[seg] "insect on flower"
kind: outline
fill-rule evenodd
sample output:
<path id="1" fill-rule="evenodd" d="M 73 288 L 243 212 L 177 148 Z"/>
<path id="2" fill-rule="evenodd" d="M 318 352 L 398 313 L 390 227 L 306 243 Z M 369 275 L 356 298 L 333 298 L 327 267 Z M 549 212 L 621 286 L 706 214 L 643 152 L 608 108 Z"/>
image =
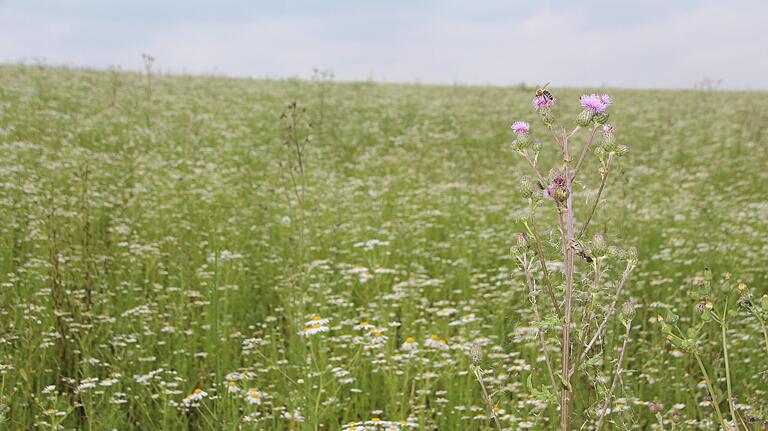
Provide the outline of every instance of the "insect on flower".
<path id="1" fill-rule="evenodd" d="M 554 97 L 549 90 L 545 89 L 549 85 L 549 81 L 543 86 L 537 88 L 533 102 L 533 104 L 536 110 L 540 110 L 551 107 L 554 103 Z"/>

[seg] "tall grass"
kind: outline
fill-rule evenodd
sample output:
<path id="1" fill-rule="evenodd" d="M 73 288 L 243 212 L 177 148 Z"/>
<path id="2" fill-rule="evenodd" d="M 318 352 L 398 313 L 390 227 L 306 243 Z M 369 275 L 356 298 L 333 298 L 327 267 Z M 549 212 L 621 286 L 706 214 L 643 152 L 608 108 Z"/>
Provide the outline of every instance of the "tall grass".
<path id="1" fill-rule="evenodd" d="M 557 429 L 561 418 L 546 365 L 523 268 L 509 252 L 531 211 L 518 194 L 518 179 L 529 167 L 511 148 L 510 121 L 535 121 L 530 89 L 331 82 L 328 76 L 311 82 L 293 80 L 271 81 L 111 72 L 17 65 L 0 67 L 0 317 L 0 415 L 7 429 L 382 429 L 486 430 L 490 427 Z M 610 90 L 618 138 L 633 151 L 612 169 L 584 239 L 600 232 L 610 243 L 637 246 L 639 259 L 621 296 L 637 304 L 629 338 L 620 319 L 610 319 L 594 350 L 605 353 L 573 377 L 574 417 L 593 426 L 605 410 L 604 426 L 612 429 L 713 428 L 718 421 L 708 386 L 716 393 L 723 418 L 752 426 L 765 418 L 767 352 L 763 342 L 766 247 L 766 94 L 760 93 Z M 710 320 L 696 335 L 697 354 L 709 377 L 709 386 L 691 349 L 667 340 L 659 315 L 684 332 L 701 319 L 696 292 L 707 265 L 715 281 L 727 278 L 731 289 L 744 282 L 748 294 L 712 302 L 723 327 Z M 564 275 L 557 212 L 538 211 L 535 223 L 554 289 Z M 288 169 L 294 163 L 282 114 L 293 100 L 304 112 L 296 128 L 306 164 L 303 199 L 297 198 Z M 599 186 L 599 161 L 591 157 L 582 162 L 590 186 L 572 189 L 576 220 L 584 220 Z M 599 89 L 555 89 L 564 119 L 578 116 L 578 96 Z M 492 415 L 471 366 L 474 343 L 484 352 L 476 365 L 493 406 Z M 607 279 L 619 280 L 626 266 L 601 265 Z M 589 291 L 592 280 L 573 275 L 574 291 Z M 558 147 L 542 146 L 540 160 L 555 160 Z M 722 397 L 729 392 L 722 346 L 727 348 L 731 401 Z M 560 357 L 555 337 L 544 340 L 553 356 Z M 541 266 L 531 250 L 526 265 Z M 614 283 L 596 288 L 602 299 Z M 551 308 L 545 292 L 538 305 Z M 573 295 L 579 305 L 589 298 Z"/>

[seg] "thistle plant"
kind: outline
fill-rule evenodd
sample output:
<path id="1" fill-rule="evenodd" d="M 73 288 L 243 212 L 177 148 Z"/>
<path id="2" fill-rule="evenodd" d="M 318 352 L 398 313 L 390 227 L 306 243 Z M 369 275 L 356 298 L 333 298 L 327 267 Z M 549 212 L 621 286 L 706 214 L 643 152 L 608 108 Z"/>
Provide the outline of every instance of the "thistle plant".
<path id="1" fill-rule="evenodd" d="M 586 419 L 583 427 L 597 418 L 598 428 L 602 425 L 620 374 L 632 327 L 630 317 L 624 317 L 624 342 L 610 389 L 603 391 L 602 410 L 594 410 L 591 392 L 596 391 L 595 366 L 604 360 L 600 351 L 628 278 L 637 261 L 636 250 L 609 246 L 603 234 L 595 233 L 591 240 L 584 240 L 604 191 L 613 162 L 628 152 L 628 147 L 616 144 L 615 128 L 609 123 L 608 107 L 613 103 L 609 95 L 582 95 L 580 102 L 583 109 L 570 130 L 559 124 L 555 110 L 556 100 L 549 91 L 540 89 L 533 100 L 533 105 L 560 155 L 548 171 L 539 159 L 543 146 L 535 137 L 529 122 L 518 121 L 511 126 L 516 138 L 512 147 L 527 162 L 535 177 L 523 176 L 520 181 L 521 194 L 528 200 L 529 214 L 521 220 L 526 232 L 519 234 L 513 252 L 523 270 L 547 370 L 551 398 L 558 400 L 560 415 L 560 429 L 572 429 L 577 412 Z M 577 210 L 574 197 L 575 185 L 589 179 L 585 163 L 591 151 L 599 163 L 597 192 L 584 209 Z M 553 214 L 559 243 L 554 254 L 545 240 L 547 233 L 539 223 L 539 210 Z M 558 332 L 560 360 L 547 341 L 548 333 Z M 558 257 L 562 259 L 562 270 L 552 271 L 548 266 Z M 575 384 L 582 382 L 588 391 L 575 391 Z M 574 393 L 587 393 L 586 399 L 575 399 Z M 585 378 L 580 380 L 574 378 L 577 372 Z"/>

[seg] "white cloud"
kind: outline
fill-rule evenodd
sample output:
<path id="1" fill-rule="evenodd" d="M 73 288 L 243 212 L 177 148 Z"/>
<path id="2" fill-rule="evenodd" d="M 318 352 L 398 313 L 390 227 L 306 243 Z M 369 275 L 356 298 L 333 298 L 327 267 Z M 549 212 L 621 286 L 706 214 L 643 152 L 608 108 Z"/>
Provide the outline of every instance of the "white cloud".
<path id="1" fill-rule="evenodd" d="M 106 67 L 112 63 L 139 69 L 141 51 L 154 54 L 161 69 L 197 73 L 215 72 L 247 76 L 309 76 L 313 67 L 332 68 L 339 79 L 376 79 L 398 81 L 484 83 L 501 84 L 552 81 L 554 85 L 580 86 L 689 87 L 705 77 L 722 78 L 729 88 L 768 88 L 768 32 L 762 31 L 763 21 L 768 14 L 768 2 L 745 2 L 739 5 L 717 2 L 663 8 L 665 2 L 649 0 L 644 7 L 658 9 L 655 14 L 642 9 L 627 11 L 620 7 L 542 7 L 534 11 L 492 1 L 476 7 L 471 3 L 455 3 L 442 7 L 367 11 L 359 6 L 351 10 L 282 13 L 266 12 L 236 18 L 192 17 L 112 25 L 108 22 L 97 22 L 98 16 L 61 18 L 38 11 L 0 6 L 0 60 L 43 57 L 50 62 Z"/>

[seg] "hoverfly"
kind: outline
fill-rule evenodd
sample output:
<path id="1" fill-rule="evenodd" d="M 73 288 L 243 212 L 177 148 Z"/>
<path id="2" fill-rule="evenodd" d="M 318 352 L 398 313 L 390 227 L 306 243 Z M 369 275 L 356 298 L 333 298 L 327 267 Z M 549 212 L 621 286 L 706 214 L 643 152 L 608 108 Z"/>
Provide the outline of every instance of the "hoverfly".
<path id="1" fill-rule="evenodd" d="M 553 101 L 554 99 L 553 95 L 545 88 L 551 83 L 547 82 L 546 84 L 541 87 L 538 87 L 536 91 L 535 95 L 537 98 L 542 97 L 546 99 L 549 102 Z"/>

